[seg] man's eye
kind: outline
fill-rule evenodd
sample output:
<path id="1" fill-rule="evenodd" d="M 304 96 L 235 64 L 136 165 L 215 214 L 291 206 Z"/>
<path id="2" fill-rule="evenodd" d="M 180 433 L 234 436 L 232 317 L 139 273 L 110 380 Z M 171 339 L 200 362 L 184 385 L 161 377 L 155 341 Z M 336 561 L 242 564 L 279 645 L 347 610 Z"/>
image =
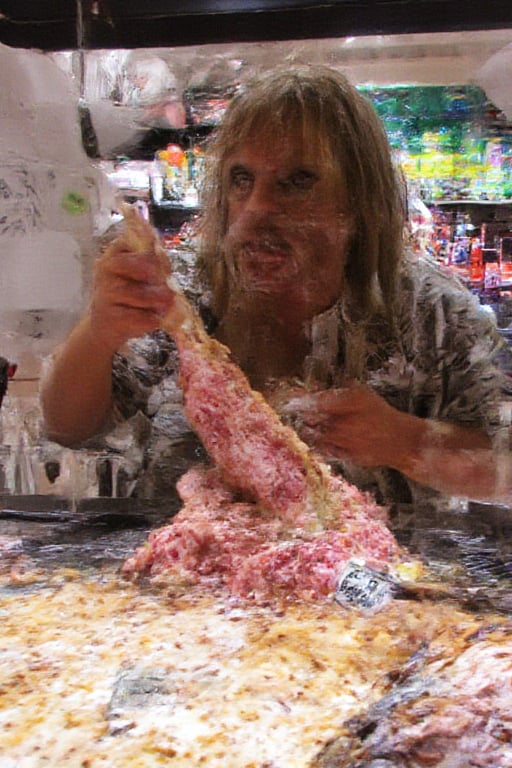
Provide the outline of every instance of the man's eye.
<path id="1" fill-rule="evenodd" d="M 317 176 L 312 172 L 304 170 L 299 170 L 290 175 L 287 182 L 289 186 L 299 190 L 311 190 L 317 180 Z"/>
<path id="2" fill-rule="evenodd" d="M 246 172 L 238 170 L 231 173 L 230 178 L 230 187 L 234 190 L 242 193 L 250 190 L 252 183 L 252 179 L 251 175 Z"/>

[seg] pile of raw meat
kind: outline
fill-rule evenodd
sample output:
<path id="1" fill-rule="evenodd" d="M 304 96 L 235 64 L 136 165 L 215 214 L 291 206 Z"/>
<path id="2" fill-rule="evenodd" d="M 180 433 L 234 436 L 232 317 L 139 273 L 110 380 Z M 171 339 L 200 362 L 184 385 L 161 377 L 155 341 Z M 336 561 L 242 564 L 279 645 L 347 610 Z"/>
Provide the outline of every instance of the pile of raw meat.
<path id="1" fill-rule="evenodd" d="M 264 598 L 272 595 L 295 596 L 307 599 L 326 597 L 334 592 L 340 573 L 353 558 L 364 559 L 369 567 L 382 571 L 401 558 L 399 548 L 381 517 L 381 510 L 356 489 L 342 482 L 331 491 L 339 496 L 340 512 L 337 525 L 330 529 L 312 531 L 308 523 L 315 523 L 314 513 L 303 525 L 291 526 L 281 518 L 255 503 L 240 500 L 239 494 L 225 483 L 218 469 L 198 469 L 187 472 L 177 485 L 184 505 L 171 523 L 150 533 L 147 544 L 139 549 L 125 564 L 123 571 L 128 577 L 145 576 L 171 578 L 187 583 L 209 582 L 213 585 L 225 584 L 231 592 L 244 597 Z"/>
<path id="2" fill-rule="evenodd" d="M 328 467 L 317 458 L 290 427 L 285 426 L 259 393 L 252 390 L 244 374 L 230 359 L 229 350 L 206 334 L 202 322 L 178 290 L 175 309 L 162 326 L 174 337 L 179 352 L 181 384 L 183 388 L 187 418 L 208 451 L 215 465 L 213 469 L 198 468 L 187 473 L 179 482 L 178 489 L 184 505 L 171 524 L 151 533 L 148 542 L 123 566 L 125 576 L 168 577 L 191 583 L 203 580 L 223 584 L 237 595 L 259 597 L 275 594 L 316 598 L 333 593 L 339 575 L 350 559 L 363 559 L 370 567 L 384 571 L 404 556 L 385 522 L 385 512 L 371 498 L 343 480 L 332 475 Z M 155 233 L 135 212 L 128 211 L 121 246 L 135 252 L 161 248 Z"/>

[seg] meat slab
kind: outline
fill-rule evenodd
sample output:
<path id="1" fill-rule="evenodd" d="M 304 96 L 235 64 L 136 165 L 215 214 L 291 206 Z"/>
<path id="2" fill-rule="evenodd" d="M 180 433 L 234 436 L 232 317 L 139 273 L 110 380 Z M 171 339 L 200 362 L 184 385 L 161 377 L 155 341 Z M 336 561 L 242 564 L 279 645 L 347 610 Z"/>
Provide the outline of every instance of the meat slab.
<path id="1" fill-rule="evenodd" d="M 414 656 L 391 691 L 362 715 L 349 721 L 338 737 L 329 742 L 308 768 L 422 768 L 426 766 L 447 768 L 512 768 L 512 626 L 510 622 L 500 627 L 486 626 L 454 641 L 447 632 L 441 635 L 424 651 Z"/>
<path id="2" fill-rule="evenodd" d="M 162 324 L 176 342 L 180 360 L 180 376 L 187 418 L 212 458 L 216 468 L 191 470 L 177 484 L 184 506 L 171 524 L 151 533 L 147 545 L 128 560 L 123 570 L 127 576 L 172 574 L 190 581 L 205 577 L 222 582 L 239 595 L 249 595 L 282 592 L 318 597 L 332 592 L 339 573 L 351 558 L 358 557 L 380 570 L 400 561 L 403 554 L 385 523 L 385 512 L 373 499 L 335 475 L 277 415 L 260 393 L 253 390 L 243 372 L 231 361 L 228 348 L 207 335 L 199 317 L 176 286 L 175 307 Z M 125 212 L 127 224 L 121 245 L 147 253 L 150 248 L 161 249 L 155 232 L 133 209 Z"/>

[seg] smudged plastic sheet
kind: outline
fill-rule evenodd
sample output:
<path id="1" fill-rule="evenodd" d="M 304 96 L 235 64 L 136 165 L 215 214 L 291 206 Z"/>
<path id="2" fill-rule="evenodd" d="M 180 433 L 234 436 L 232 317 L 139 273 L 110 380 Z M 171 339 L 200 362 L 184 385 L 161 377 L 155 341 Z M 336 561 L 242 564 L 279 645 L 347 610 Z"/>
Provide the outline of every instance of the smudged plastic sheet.
<path id="1" fill-rule="evenodd" d="M 392 527 L 399 541 L 428 564 L 430 575 L 440 588 L 423 594 L 427 598 L 452 600 L 470 610 L 481 611 L 489 610 L 512 615 L 512 511 L 507 508 L 484 504 L 461 505 L 461 511 L 419 511 L 403 506 L 392 512 Z M 23 555 L 29 558 L 36 568 L 48 571 L 49 576 L 60 567 L 71 567 L 88 574 L 92 570 L 118 568 L 131 553 L 146 540 L 150 530 L 168 521 L 177 511 L 165 502 L 131 499 L 83 499 L 74 510 L 66 506 L 66 500 L 47 497 L 18 497 L 0 498 L 0 535 L 21 538 Z M 422 593 L 419 589 L 414 599 L 421 599 Z"/>

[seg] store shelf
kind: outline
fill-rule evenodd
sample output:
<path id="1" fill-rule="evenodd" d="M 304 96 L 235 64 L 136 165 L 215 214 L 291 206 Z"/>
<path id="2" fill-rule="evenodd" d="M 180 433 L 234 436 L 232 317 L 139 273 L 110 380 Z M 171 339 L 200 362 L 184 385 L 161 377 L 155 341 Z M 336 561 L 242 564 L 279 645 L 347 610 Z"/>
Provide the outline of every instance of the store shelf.
<path id="1" fill-rule="evenodd" d="M 512 201 L 460 200 L 427 202 L 426 204 L 429 210 L 444 217 L 453 217 L 453 219 L 447 218 L 446 223 L 453 227 L 461 223 L 458 218 L 462 216 L 471 223 L 476 230 L 485 228 L 487 247 L 494 247 L 492 240 L 495 236 L 501 236 L 512 230 Z"/>
<path id="2" fill-rule="evenodd" d="M 149 213 L 152 224 L 159 229 L 177 232 L 184 223 L 189 221 L 200 213 L 200 208 L 187 206 L 187 207 L 175 203 L 163 202 L 159 204 L 149 203 Z"/>
<path id="3" fill-rule="evenodd" d="M 492 206 L 496 207 L 507 206 L 512 206 L 512 200 L 505 199 L 495 200 L 482 200 L 460 199 L 454 200 L 441 200 L 431 201 L 426 203 L 429 207 L 438 206 L 480 206 Z"/>

